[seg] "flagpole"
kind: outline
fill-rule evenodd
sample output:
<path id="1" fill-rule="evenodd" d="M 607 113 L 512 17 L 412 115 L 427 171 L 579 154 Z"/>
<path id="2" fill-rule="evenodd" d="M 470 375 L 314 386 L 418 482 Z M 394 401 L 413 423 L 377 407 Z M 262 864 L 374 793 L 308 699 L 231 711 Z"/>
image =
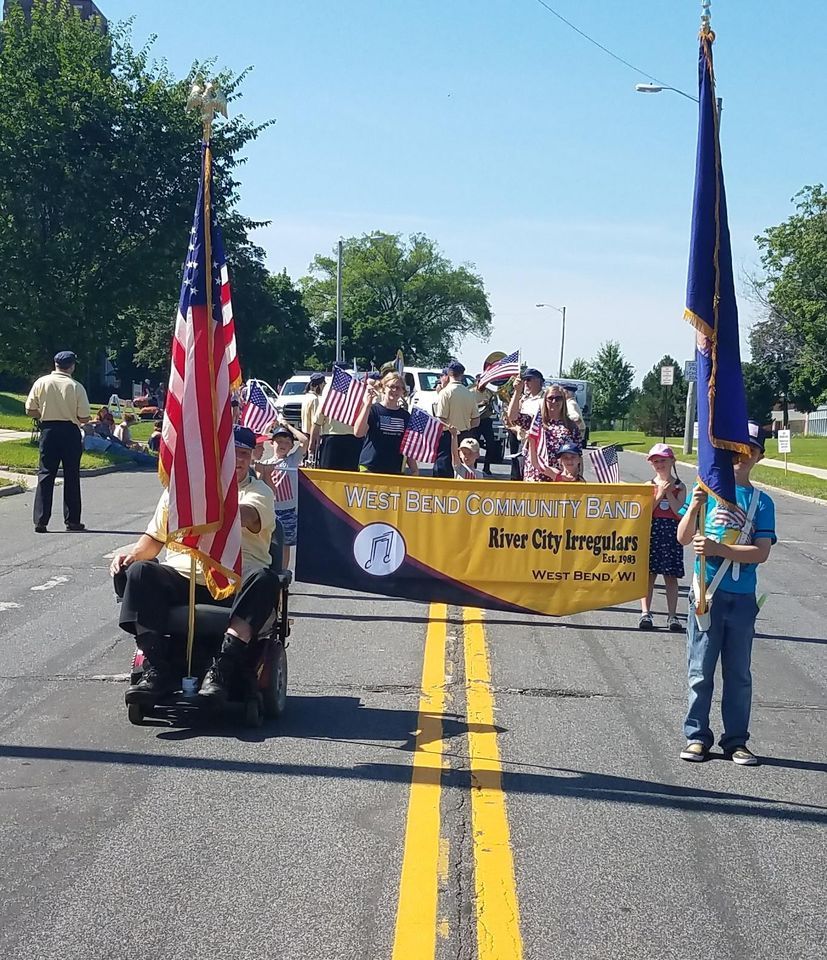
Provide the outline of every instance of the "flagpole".
<path id="1" fill-rule="evenodd" d="M 206 295 L 206 314 L 211 324 L 214 316 L 213 310 L 212 220 L 211 213 L 211 134 L 214 117 L 217 111 L 227 116 L 226 98 L 215 83 L 209 82 L 202 88 L 197 81 L 192 87 L 186 106 L 187 111 L 197 110 L 201 113 L 204 147 L 204 183 L 202 220 L 204 237 L 205 267 L 207 275 L 204 279 Z M 192 658 L 194 645 L 195 621 L 196 581 L 197 568 L 195 554 L 191 552 L 190 578 L 188 604 L 188 626 L 187 649 L 188 678 L 192 678 Z M 211 359 L 213 353 L 211 344 L 209 354 Z"/>
<path id="2" fill-rule="evenodd" d="M 708 609 L 706 579 L 706 557 L 702 554 L 699 558 L 698 596 L 696 609 L 697 613 L 702 616 L 706 614 Z M 714 40 L 714 34 L 711 28 L 711 0 L 702 0 L 702 8 L 700 36 L 711 44 Z M 702 537 L 706 537 L 706 524 L 707 504 L 705 501 L 698 516 L 698 532 Z M 718 124 L 720 117 L 720 112 L 716 109 L 715 126 L 715 134 L 716 140 L 718 135 Z M 716 297 L 718 292 L 718 275 L 716 262 Z M 716 183 L 716 190 L 719 190 L 719 177 Z"/>

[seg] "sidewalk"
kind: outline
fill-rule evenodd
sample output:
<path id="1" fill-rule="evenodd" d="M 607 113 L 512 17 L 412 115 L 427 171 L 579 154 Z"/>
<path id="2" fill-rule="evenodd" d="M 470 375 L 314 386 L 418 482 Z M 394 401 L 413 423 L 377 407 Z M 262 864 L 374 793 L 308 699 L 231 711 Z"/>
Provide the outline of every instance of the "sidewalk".
<path id="1" fill-rule="evenodd" d="M 808 475 L 821 479 L 827 480 L 827 469 L 803 465 L 791 462 L 788 462 L 787 469 L 792 472 Z M 761 466 L 784 469 L 785 465 L 783 460 L 766 458 L 760 462 Z"/>
<path id="2" fill-rule="evenodd" d="M 31 436 L 31 430 L 25 431 L 14 430 L 12 429 L 0 428 L 0 442 L 22 439 L 29 439 Z"/>

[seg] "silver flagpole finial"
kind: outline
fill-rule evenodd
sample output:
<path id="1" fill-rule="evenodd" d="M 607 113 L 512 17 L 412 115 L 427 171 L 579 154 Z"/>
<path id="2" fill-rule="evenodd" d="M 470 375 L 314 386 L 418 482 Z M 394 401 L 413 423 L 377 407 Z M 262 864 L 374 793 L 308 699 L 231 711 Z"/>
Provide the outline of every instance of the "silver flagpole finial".
<path id="1" fill-rule="evenodd" d="M 216 81 L 209 81 L 203 87 L 197 80 L 192 86 L 186 105 L 187 111 L 195 111 L 200 112 L 204 131 L 204 140 L 209 141 L 211 137 L 212 124 L 216 113 L 220 113 L 227 119 L 227 100 Z"/>

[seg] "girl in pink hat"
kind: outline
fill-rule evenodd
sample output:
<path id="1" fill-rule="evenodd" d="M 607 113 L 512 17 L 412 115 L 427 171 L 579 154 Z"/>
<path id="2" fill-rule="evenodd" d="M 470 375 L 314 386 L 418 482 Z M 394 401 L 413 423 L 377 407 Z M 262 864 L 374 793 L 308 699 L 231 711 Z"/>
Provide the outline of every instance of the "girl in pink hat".
<path id="1" fill-rule="evenodd" d="M 683 548 L 678 541 L 677 532 L 680 516 L 686 493 L 685 487 L 677 475 L 674 452 L 666 443 L 657 443 L 651 448 L 647 457 L 656 474 L 652 480 L 654 501 L 651 533 L 649 567 L 650 572 L 647 596 L 641 600 L 641 613 L 639 624 L 641 630 L 654 630 L 651 606 L 655 582 L 659 574 L 664 579 L 667 602 L 667 628 L 674 632 L 683 632 L 683 626 L 677 616 L 678 592 L 678 581 L 684 577 Z"/>

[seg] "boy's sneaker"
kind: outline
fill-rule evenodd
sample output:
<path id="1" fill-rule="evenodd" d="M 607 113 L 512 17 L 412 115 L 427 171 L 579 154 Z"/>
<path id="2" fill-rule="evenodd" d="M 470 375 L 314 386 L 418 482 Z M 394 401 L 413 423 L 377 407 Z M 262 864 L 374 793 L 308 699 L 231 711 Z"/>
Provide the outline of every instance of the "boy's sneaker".
<path id="1" fill-rule="evenodd" d="M 667 621 L 667 629 L 671 632 L 681 633 L 685 630 L 681 622 L 677 616 L 670 616 Z"/>
<path id="2" fill-rule="evenodd" d="M 708 749 L 704 744 L 697 742 L 688 742 L 685 747 L 680 753 L 680 759 L 692 762 L 701 762 L 706 760 L 708 756 Z"/>
<path id="3" fill-rule="evenodd" d="M 732 751 L 727 751 L 727 756 L 735 763 L 739 765 L 759 765 L 759 760 L 746 746 L 742 745 L 733 749 Z"/>
<path id="4" fill-rule="evenodd" d="M 645 613 L 640 616 L 638 627 L 641 630 L 654 630 L 654 624 L 652 616 L 650 613 Z"/>

